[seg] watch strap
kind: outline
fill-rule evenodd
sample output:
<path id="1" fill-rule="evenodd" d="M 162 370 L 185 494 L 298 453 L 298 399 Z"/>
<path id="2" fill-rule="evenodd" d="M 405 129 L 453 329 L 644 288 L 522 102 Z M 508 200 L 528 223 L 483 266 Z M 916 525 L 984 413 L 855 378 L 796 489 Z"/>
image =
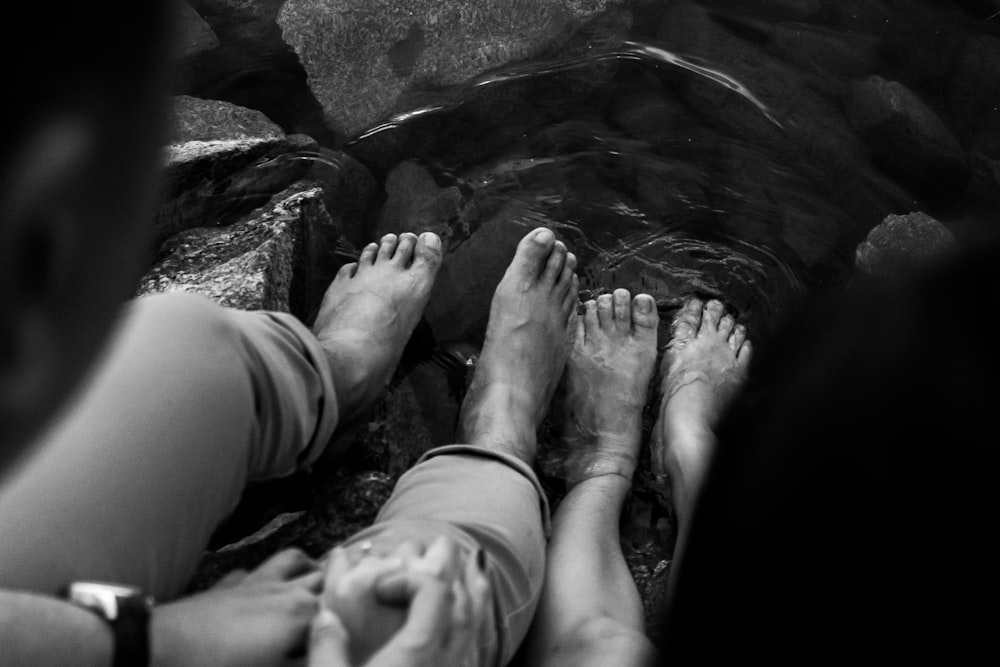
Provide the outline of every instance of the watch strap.
<path id="1" fill-rule="evenodd" d="M 148 667 L 150 660 L 149 624 L 150 616 L 150 606 L 146 598 L 140 597 L 119 598 L 119 613 L 116 619 L 110 622 L 114 637 L 114 650 L 113 667 Z"/>

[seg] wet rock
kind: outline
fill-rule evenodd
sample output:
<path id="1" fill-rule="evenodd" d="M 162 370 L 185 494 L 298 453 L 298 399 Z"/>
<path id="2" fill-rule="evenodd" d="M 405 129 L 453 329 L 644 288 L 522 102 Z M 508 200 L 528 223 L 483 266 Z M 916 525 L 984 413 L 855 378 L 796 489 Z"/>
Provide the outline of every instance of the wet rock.
<path id="1" fill-rule="evenodd" d="M 177 2 L 177 10 L 176 14 L 179 23 L 176 39 L 178 43 L 174 50 L 181 58 L 193 58 L 207 51 L 214 49 L 219 46 L 219 41 L 212 29 L 199 13 L 186 2 Z"/>
<path id="2" fill-rule="evenodd" d="M 869 73 L 877 61 L 880 40 L 875 36 L 831 30 L 802 23 L 777 24 L 769 34 L 768 49 L 793 66 L 827 78 L 834 76 L 857 78 Z"/>
<path id="3" fill-rule="evenodd" d="M 404 378 L 395 382 L 386 395 L 373 410 L 370 420 L 359 432 L 352 447 L 353 462 L 360 467 L 382 471 L 396 479 L 414 465 L 421 456 L 433 446 L 430 434 L 424 423 L 422 406 L 419 397 L 422 388 L 414 384 L 411 378 Z"/>
<path id="4" fill-rule="evenodd" d="M 376 237 L 389 233 L 413 232 L 418 234 L 424 231 L 433 231 L 446 240 L 450 235 L 451 223 L 457 216 L 463 197 L 456 186 L 440 187 L 428 170 L 422 166 L 408 161 L 399 164 L 388 173 L 385 185 L 387 199 L 380 213 Z"/>
<path id="5" fill-rule="evenodd" d="M 1000 136 L 1000 38 L 984 35 L 980 35 L 966 39 L 962 53 L 947 85 L 947 96 L 952 109 L 961 127 L 966 128 L 968 138 L 977 142 L 969 146 L 984 150 L 978 140 L 990 136 Z M 1000 152 L 990 152 L 995 157 L 1000 157 Z"/>
<path id="6" fill-rule="evenodd" d="M 268 205 L 232 225 L 189 229 L 170 238 L 163 245 L 156 263 L 140 282 L 137 295 L 159 292 L 184 292 L 201 294 L 225 306 L 249 310 L 261 309 L 295 313 L 301 317 L 307 301 L 317 296 L 304 293 L 311 267 L 310 249 L 303 240 L 333 225 L 322 203 L 322 194 L 319 188 L 302 189 L 299 185 L 275 196 Z"/>
<path id="7" fill-rule="evenodd" d="M 274 20 L 284 0 L 188 0 L 203 16 L 226 16 L 245 21 L 255 19 Z"/>
<path id="8" fill-rule="evenodd" d="M 978 152 L 972 152 L 970 160 L 972 175 L 966 195 L 973 200 L 981 203 L 988 210 L 994 211 L 991 217 L 995 217 L 995 211 L 1000 209 L 1000 159 L 996 159 Z"/>
<path id="9" fill-rule="evenodd" d="M 238 106 L 227 102 L 215 100 L 205 100 L 189 96 L 175 96 L 173 100 L 174 106 L 174 130 L 171 143 L 184 143 L 190 141 L 208 141 L 242 139 L 267 139 L 284 137 L 285 134 L 281 128 L 269 120 L 262 112 Z"/>
<path id="10" fill-rule="evenodd" d="M 308 171 L 309 165 L 302 161 L 286 158 L 304 151 L 315 151 L 319 147 L 311 138 L 300 135 L 286 137 L 191 141 L 167 147 L 166 172 L 163 202 L 157 214 L 154 227 L 156 244 L 184 229 L 230 223 L 264 203 L 273 195 L 298 180 Z"/>
<path id="11" fill-rule="evenodd" d="M 656 89 L 619 96 L 615 101 L 609 113 L 610 120 L 617 126 L 632 137 L 646 141 L 655 146 L 670 138 L 677 130 L 678 119 L 685 117 L 686 112 L 678 102 L 666 96 L 660 86 L 660 91 Z"/>
<path id="12" fill-rule="evenodd" d="M 868 141 L 880 166 L 913 189 L 922 197 L 934 200 L 956 196 L 967 177 L 966 157 L 963 149 L 939 116 L 916 95 L 902 84 L 874 75 L 853 84 L 849 108 L 849 116 L 852 124 Z"/>
<path id="13" fill-rule="evenodd" d="M 342 0 L 332 3 L 321 0 L 287 0 L 277 18 L 286 42 L 295 49 L 308 75 L 311 89 L 326 111 L 328 123 L 340 133 L 352 135 L 395 110 L 404 94 L 416 85 L 440 87 L 457 84 L 490 69 L 538 56 L 565 43 L 574 30 L 617 0 L 558 1 L 534 4 L 517 0 L 490 2 L 483 0 L 378 0 Z"/>
<path id="14" fill-rule="evenodd" d="M 759 19 L 775 21 L 801 21 L 806 20 L 818 14 L 823 8 L 822 0 L 769 0 L 765 2 L 757 2 L 749 3 L 744 0 L 717 0 L 712 6 L 740 12 L 745 12 Z"/>
<path id="15" fill-rule="evenodd" d="M 468 239 L 448 249 L 434 286 L 425 316 L 437 340 L 470 340 L 479 341 L 483 339 L 493 294 L 513 256 L 518 243 L 527 232 L 541 224 L 530 221 L 513 219 L 504 215 L 499 215 L 482 224 Z"/>
<path id="16" fill-rule="evenodd" d="M 903 278 L 916 269 L 930 262 L 937 261 L 954 249 L 955 240 L 953 234 L 942 223 L 923 213 L 916 212 L 903 215 L 890 215 L 870 232 L 866 240 L 857 247 L 855 264 L 858 271 L 866 276 L 878 278 Z"/>
<path id="17" fill-rule="evenodd" d="M 852 31 L 879 34 L 890 32 L 893 24 L 893 11 L 884 0 L 823 0 L 823 8 L 811 18 L 830 26 Z"/>

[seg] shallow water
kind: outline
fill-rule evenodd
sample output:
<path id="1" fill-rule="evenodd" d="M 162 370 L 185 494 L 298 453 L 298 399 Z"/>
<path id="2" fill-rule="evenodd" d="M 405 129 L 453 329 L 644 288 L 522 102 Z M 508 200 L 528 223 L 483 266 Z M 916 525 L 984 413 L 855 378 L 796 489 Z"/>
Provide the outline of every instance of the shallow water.
<path id="1" fill-rule="evenodd" d="M 445 234 L 455 250 L 485 225 L 552 225 L 580 257 L 585 296 L 621 286 L 653 293 L 665 313 L 689 293 L 720 297 L 755 330 L 763 335 L 797 297 L 840 285 L 850 274 L 855 244 L 887 214 L 924 210 L 958 229 L 979 223 L 995 200 L 970 186 L 971 169 L 939 163 L 932 138 L 907 137 L 917 155 L 930 154 L 913 174 L 892 161 L 896 145 L 878 146 L 851 117 L 857 83 L 872 75 L 903 83 L 939 117 L 960 145 L 960 160 L 1000 158 L 1000 124 L 993 94 L 1000 94 L 1000 71 L 978 71 L 1000 65 L 1000 18 L 991 2 L 639 2 L 613 7 L 547 57 L 511 64 L 448 87 L 411 85 L 400 108 L 350 137 L 318 137 L 360 159 L 385 183 L 405 164 L 416 165 L 439 189 L 419 191 L 418 202 L 440 218 L 419 220 Z M 265 108 L 291 129 L 318 123 L 314 109 L 294 109 L 294 100 L 310 99 L 302 77 L 289 53 L 259 54 L 241 70 L 236 52 L 228 60 L 238 64 L 209 93 Z M 413 200 L 403 208 L 390 192 L 352 236 L 360 241 L 393 228 L 386 221 L 414 211 Z M 453 332 L 439 322 L 434 328 L 439 338 L 462 338 L 482 327 L 461 320 Z M 967 45 L 988 35 L 982 54 Z M 981 59 L 978 69 L 964 61 Z"/>
<path id="2" fill-rule="evenodd" d="M 449 441 L 468 369 L 474 367 L 486 322 L 490 296 L 520 237 L 533 226 L 550 225 L 579 257 L 582 299 L 621 286 L 655 295 L 666 328 L 673 311 L 689 294 L 720 298 L 747 325 L 759 348 L 797 301 L 842 287 L 852 276 L 855 246 L 888 215 L 922 211 L 942 221 L 961 243 L 971 244 L 996 225 L 1000 206 L 1000 3 L 995 0 L 735 0 L 606 2 L 608 7 L 536 53 L 460 77 L 416 76 L 431 41 L 431 5 L 508 12 L 523 28 L 535 6 L 522 0 L 413 2 L 412 23 L 383 54 L 392 66 L 383 81 L 360 80 L 338 93 L 352 99 L 343 117 L 324 103 L 274 18 L 283 1 L 191 0 L 219 36 L 221 46 L 186 62 L 176 93 L 232 102 L 264 112 L 288 133 L 307 133 L 323 145 L 322 150 L 283 156 L 257 165 L 261 182 L 283 161 L 310 163 L 313 177 L 337 183 L 347 153 L 369 168 L 379 187 L 365 214 L 352 217 L 335 252 L 346 263 L 361 245 L 387 232 L 435 230 L 445 238 L 449 255 L 403 370 L 433 444 Z M 261 204 L 272 192 L 218 202 L 219 217 L 232 218 Z M 657 488 L 639 484 L 649 503 L 635 511 L 655 524 Z M 338 63 L 342 70 L 368 71 L 365 49 L 357 48 L 357 62 Z M 547 0 L 546 7 L 596 5 L 598 0 Z M 648 575 L 661 576 L 662 552 L 657 551 Z M 381 95 L 393 85 L 403 90 L 381 107 Z M 377 27 L 359 22 L 357 35 L 378 35 Z M 267 7 L 262 16 L 229 8 Z M 544 463 L 558 464 L 559 452 L 551 448 Z M 395 7 L 393 0 L 381 0 L 370 7 Z"/>

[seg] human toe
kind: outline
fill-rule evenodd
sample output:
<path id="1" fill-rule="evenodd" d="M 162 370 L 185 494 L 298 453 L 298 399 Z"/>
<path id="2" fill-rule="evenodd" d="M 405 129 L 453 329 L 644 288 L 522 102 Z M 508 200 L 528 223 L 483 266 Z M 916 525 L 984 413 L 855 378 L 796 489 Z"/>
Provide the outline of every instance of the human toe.
<path id="1" fill-rule="evenodd" d="M 355 274 L 359 265 L 355 261 L 342 266 L 338 271 L 334 279 L 340 279 L 342 280 L 352 278 Z"/>
<path id="2" fill-rule="evenodd" d="M 442 260 L 442 243 L 439 236 L 431 232 L 424 232 L 418 237 L 414 252 L 414 263 L 428 267 L 435 271 L 440 267 Z"/>
<path id="3" fill-rule="evenodd" d="M 741 324 L 737 324 L 734 328 L 732 333 L 729 338 L 730 347 L 734 352 L 738 352 L 746 339 L 746 330 L 745 326 Z"/>
<path id="4" fill-rule="evenodd" d="M 578 298 L 578 279 L 575 274 L 571 274 L 569 281 L 569 287 L 567 287 L 563 299 L 562 307 L 568 318 L 572 313 L 576 313 L 579 301 Z"/>
<path id="5" fill-rule="evenodd" d="M 542 275 L 542 280 L 549 284 L 555 284 L 562 274 L 567 255 L 567 247 L 560 241 L 556 241 L 546 262 Z"/>
<path id="6" fill-rule="evenodd" d="M 712 299 L 705 304 L 701 324 L 700 332 L 712 333 L 717 331 L 720 320 L 724 312 L 724 305 L 718 300 Z"/>
<path id="7" fill-rule="evenodd" d="M 634 297 L 632 303 L 632 321 L 635 327 L 636 335 L 651 335 L 655 336 L 659 320 L 655 302 L 652 296 L 648 294 L 639 294 Z"/>
<path id="8" fill-rule="evenodd" d="M 359 267 L 363 267 L 371 265 L 375 259 L 380 245 L 376 243 L 368 243 L 361 251 L 358 262 Z"/>
<path id="9" fill-rule="evenodd" d="M 584 303 L 584 313 L 581 319 L 585 321 L 588 332 L 600 326 L 599 325 L 598 306 L 596 300 L 590 299 Z"/>
<path id="10" fill-rule="evenodd" d="M 700 299 L 692 298 L 685 302 L 680 311 L 674 319 L 672 327 L 672 339 L 679 341 L 686 341 L 692 339 L 696 334 L 701 323 L 704 308 L 704 304 Z"/>
<path id="11" fill-rule="evenodd" d="M 599 325 L 603 329 L 607 329 L 614 326 L 614 317 L 613 306 L 614 300 L 612 294 L 600 294 L 597 299 L 597 308 Z"/>
<path id="12" fill-rule="evenodd" d="M 409 231 L 399 236 L 397 246 L 393 256 L 392 261 L 405 267 L 409 266 L 412 261 L 414 252 L 417 242 L 417 236 Z"/>
<path id="13" fill-rule="evenodd" d="M 398 236 L 390 233 L 383 236 L 380 241 L 376 261 L 387 261 L 392 258 L 398 245 Z"/>
<path id="14" fill-rule="evenodd" d="M 719 321 L 718 328 L 719 334 L 725 338 L 728 338 L 732 331 L 735 324 L 734 318 L 728 314 L 724 314 Z"/>
<path id="15" fill-rule="evenodd" d="M 619 288 L 613 292 L 613 310 L 615 326 L 622 331 L 627 332 L 631 330 L 631 294 L 627 289 Z"/>
<path id="16" fill-rule="evenodd" d="M 520 241 L 511 266 L 523 279 L 533 281 L 537 280 L 551 253 L 555 244 L 555 237 L 552 231 L 544 227 L 531 231 Z"/>

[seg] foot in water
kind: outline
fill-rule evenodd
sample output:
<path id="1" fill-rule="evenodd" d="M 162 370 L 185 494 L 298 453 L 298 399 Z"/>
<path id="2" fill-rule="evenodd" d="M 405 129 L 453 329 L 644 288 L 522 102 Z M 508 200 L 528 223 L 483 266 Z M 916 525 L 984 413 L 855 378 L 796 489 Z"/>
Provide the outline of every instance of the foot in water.
<path id="1" fill-rule="evenodd" d="M 649 294 L 641 294 L 632 299 L 628 290 L 618 289 L 585 303 L 585 313 L 578 323 L 575 342 L 566 370 L 566 442 L 569 449 L 567 480 L 572 486 L 585 479 L 606 475 L 618 475 L 630 481 L 636 466 L 641 442 L 641 413 L 646 401 L 648 386 L 655 368 L 658 316 L 654 299 Z"/>
<path id="2" fill-rule="evenodd" d="M 673 323 L 671 340 L 666 349 L 662 363 L 661 402 L 658 421 L 654 428 L 654 467 L 670 476 L 675 506 L 681 521 L 686 518 L 691 502 L 701 483 L 715 444 L 714 429 L 726 406 L 743 384 L 752 352 L 745 328 L 724 312 L 724 305 L 715 299 L 704 303 L 697 299 L 690 299 L 684 305 Z"/>
<path id="3" fill-rule="evenodd" d="M 536 431 L 547 412 L 549 403 L 564 369 L 570 345 L 570 335 L 575 329 L 578 282 L 575 273 L 576 259 L 549 229 L 539 228 L 526 235 L 519 244 L 513 259 L 497 288 L 492 303 L 484 346 L 470 387 L 463 404 L 456 436 L 458 441 L 499 449 L 529 462 L 534 460 L 537 446 Z"/>
<path id="4" fill-rule="evenodd" d="M 343 266 L 327 290 L 313 328 L 330 364 L 337 395 L 341 424 L 351 421 L 370 405 L 390 381 L 404 349 L 426 306 L 434 280 L 442 260 L 441 239 L 433 233 L 415 234 L 405 233 L 399 236 L 388 234 L 377 244 L 372 242 L 363 249 L 357 262 Z"/>

